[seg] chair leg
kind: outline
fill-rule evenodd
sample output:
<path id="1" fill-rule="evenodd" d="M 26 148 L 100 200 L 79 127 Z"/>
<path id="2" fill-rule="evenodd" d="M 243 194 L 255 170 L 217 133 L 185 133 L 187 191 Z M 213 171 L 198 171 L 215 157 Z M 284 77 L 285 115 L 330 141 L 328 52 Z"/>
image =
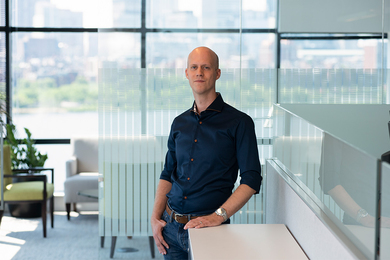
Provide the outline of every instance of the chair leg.
<path id="1" fill-rule="evenodd" d="M 104 238 L 106 237 L 102 236 L 101 237 L 101 248 L 105 247 L 104 246 Z"/>
<path id="2" fill-rule="evenodd" d="M 67 218 L 69 221 L 70 219 L 70 214 L 71 204 L 70 203 L 66 203 Z"/>
<path id="3" fill-rule="evenodd" d="M 46 234 L 47 228 L 46 224 L 47 222 L 47 201 L 43 201 L 42 204 L 42 218 L 43 230 L 43 234 L 44 238 L 46 238 Z"/>
<path id="4" fill-rule="evenodd" d="M 116 244 L 116 240 L 117 238 L 116 236 L 112 236 L 111 246 L 110 253 L 110 258 L 113 258 Z"/>
<path id="5" fill-rule="evenodd" d="M 78 212 L 76 203 L 73 203 L 73 207 L 75 212 Z"/>
<path id="6" fill-rule="evenodd" d="M 0 224 L 1 226 L 1 221 L 3 216 L 4 210 L 0 210 Z"/>
<path id="7" fill-rule="evenodd" d="M 153 236 L 149 236 L 149 242 L 151 254 L 151 256 L 154 260 L 155 256 L 155 249 L 154 244 L 155 244 Z"/>
<path id="8" fill-rule="evenodd" d="M 50 200 L 50 210 L 51 224 L 51 228 L 54 228 L 54 196 L 52 196 Z"/>

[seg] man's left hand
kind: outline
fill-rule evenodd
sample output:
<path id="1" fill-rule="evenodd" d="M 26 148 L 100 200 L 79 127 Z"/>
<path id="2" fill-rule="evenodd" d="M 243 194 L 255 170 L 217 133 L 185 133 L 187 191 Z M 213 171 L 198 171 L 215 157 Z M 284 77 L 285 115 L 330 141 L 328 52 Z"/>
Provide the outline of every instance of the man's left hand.
<path id="1" fill-rule="evenodd" d="M 217 226 L 223 223 L 224 220 L 222 216 L 217 215 L 216 213 L 212 213 L 212 214 L 205 216 L 199 217 L 191 220 L 184 226 L 184 230 L 186 230 L 190 228 L 201 228 L 208 227 Z"/>

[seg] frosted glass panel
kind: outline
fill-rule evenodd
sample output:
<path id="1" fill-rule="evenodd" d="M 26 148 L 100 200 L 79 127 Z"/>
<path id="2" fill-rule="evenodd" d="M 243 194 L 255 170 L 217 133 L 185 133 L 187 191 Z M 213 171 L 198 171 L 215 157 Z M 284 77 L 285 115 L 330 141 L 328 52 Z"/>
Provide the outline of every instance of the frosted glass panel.
<path id="1" fill-rule="evenodd" d="M 333 104 L 382 104 L 385 96 L 384 91 L 381 85 L 381 70 L 371 69 L 279 69 L 279 103 L 298 103 Z"/>
<path id="2" fill-rule="evenodd" d="M 120 69 L 112 68 L 100 68 L 99 75 L 99 170 L 102 180 L 99 187 L 99 230 L 101 236 L 151 236 L 150 219 L 153 207 L 155 193 L 163 165 L 167 148 L 167 140 L 173 119 L 193 105 L 193 96 L 183 69 Z M 272 135 L 270 119 L 270 112 L 275 99 L 276 70 L 267 69 L 222 69 L 221 77 L 217 82 L 217 91 L 221 93 L 225 101 L 250 115 L 255 123 L 259 152 L 262 161 L 272 155 L 271 139 Z M 262 194 L 255 196 L 232 218 L 232 223 L 263 223 L 263 199 Z"/>

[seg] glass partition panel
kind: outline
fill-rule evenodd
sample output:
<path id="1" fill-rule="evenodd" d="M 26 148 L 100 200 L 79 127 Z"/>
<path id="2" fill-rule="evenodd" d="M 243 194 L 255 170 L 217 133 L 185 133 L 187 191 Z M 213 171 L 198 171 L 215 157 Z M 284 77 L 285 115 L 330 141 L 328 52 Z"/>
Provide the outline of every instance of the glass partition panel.
<path id="1" fill-rule="evenodd" d="M 317 196 L 321 196 L 321 190 L 318 181 L 319 171 L 321 159 L 321 149 L 322 145 L 323 131 L 312 125 L 306 121 L 292 114 L 278 106 L 274 106 L 274 129 L 275 133 L 274 142 L 274 156 L 288 169 L 305 185 Z"/>
<path id="2" fill-rule="evenodd" d="M 288 169 L 293 179 L 340 229 L 369 259 L 374 259 L 376 245 L 375 223 L 377 208 L 377 159 L 363 152 L 307 122 L 301 118 L 276 105 L 274 105 L 274 157 Z"/>
<path id="3" fill-rule="evenodd" d="M 325 132 L 323 142 L 319 181 L 324 195 L 321 200 L 331 211 L 335 210 L 329 207 L 328 201 L 332 198 L 343 213 L 339 218 L 340 222 L 336 222 L 347 235 L 369 259 L 373 259 L 376 253 L 376 243 L 375 224 L 376 224 L 378 200 L 377 195 L 377 159 L 357 149 L 335 137 Z"/>
<path id="4" fill-rule="evenodd" d="M 193 103 L 193 96 L 183 69 L 130 69 L 102 68 L 99 72 L 99 171 L 103 180 L 100 184 L 99 211 L 100 234 L 108 236 L 129 236 L 134 235 L 151 236 L 151 232 L 149 222 L 152 211 L 156 189 L 162 169 L 167 148 L 167 141 L 172 121 L 178 115 L 191 107 Z M 222 69 L 221 77 L 217 82 L 217 89 L 222 95 L 226 102 L 249 114 L 255 122 L 261 160 L 268 157 L 272 154 L 271 139 L 270 107 L 275 101 L 274 89 L 276 78 L 276 70 L 262 69 Z M 261 194 L 252 198 L 232 219 L 232 223 L 262 223 L 263 199 Z"/>
<path id="5" fill-rule="evenodd" d="M 382 163 L 381 168 L 382 169 L 381 174 L 382 181 L 381 184 L 381 192 L 380 209 L 381 213 L 380 226 L 380 250 L 379 254 L 381 259 L 390 259 L 390 203 L 389 205 L 390 197 L 390 164 L 386 163 Z"/>

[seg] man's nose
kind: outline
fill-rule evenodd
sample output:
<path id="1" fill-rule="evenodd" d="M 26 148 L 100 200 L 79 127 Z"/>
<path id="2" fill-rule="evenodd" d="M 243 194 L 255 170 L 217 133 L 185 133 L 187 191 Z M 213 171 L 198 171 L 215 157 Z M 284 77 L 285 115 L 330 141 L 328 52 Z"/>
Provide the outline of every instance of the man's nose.
<path id="1" fill-rule="evenodd" d="M 198 76 L 202 76 L 203 74 L 203 69 L 200 67 L 199 67 L 196 72 L 197 77 Z"/>

